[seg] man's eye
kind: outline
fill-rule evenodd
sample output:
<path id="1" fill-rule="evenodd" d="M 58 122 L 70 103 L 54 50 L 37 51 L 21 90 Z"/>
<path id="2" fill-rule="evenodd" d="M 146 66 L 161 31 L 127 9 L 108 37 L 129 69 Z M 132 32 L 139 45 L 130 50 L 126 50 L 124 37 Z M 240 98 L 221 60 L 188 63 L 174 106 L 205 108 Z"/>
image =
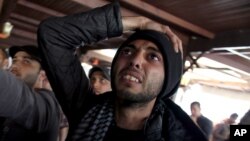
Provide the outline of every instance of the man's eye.
<path id="1" fill-rule="evenodd" d="M 30 64 L 32 62 L 30 60 L 26 59 L 23 61 L 25 64 Z"/>
<path id="2" fill-rule="evenodd" d="M 15 60 L 14 58 L 12 61 L 13 64 L 17 62 L 16 58 Z"/>
<path id="3" fill-rule="evenodd" d="M 29 60 L 25 60 L 22 62 L 29 64 L 31 62 Z"/>
<path id="4" fill-rule="evenodd" d="M 90 80 L 91 81 L 96 81 L 96 78 L 91 77 Z"/>
<path id="5" fill-rule="evenodd" d="M 160 59 L 157 55 L 152 53 L 153 54 L 149 54 L 149 58 L 150 60 L 159 61 Z"/>
<path id="6" fill-rule="evenodd" d="M 127 48 L 123 48 L 125 49 L 122 49 L 121 53 L 124 55 L 131 55 L 132 53 L 131 49 Z"/>
<path id="7" fill-rule="evenodd" d="M 103 78 L 100 80 L 102 84 L 106 83 L 106 79 Z"/>

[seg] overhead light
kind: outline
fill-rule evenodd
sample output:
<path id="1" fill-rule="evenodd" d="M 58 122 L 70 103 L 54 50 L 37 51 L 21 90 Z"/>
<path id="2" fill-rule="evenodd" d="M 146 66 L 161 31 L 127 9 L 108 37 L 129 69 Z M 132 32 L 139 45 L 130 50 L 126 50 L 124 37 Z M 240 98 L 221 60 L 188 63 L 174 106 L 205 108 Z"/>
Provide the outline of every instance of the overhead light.
<path id="1" fill-rule="evenodd" d="M 2 31 L 0 34 L 0 38 L 3 38 L 4 39 L 9 37 L 11 32 L 13 28 L 13 25 L 9 22 L 5 22 L 3 25 L 1 32 Z"/>

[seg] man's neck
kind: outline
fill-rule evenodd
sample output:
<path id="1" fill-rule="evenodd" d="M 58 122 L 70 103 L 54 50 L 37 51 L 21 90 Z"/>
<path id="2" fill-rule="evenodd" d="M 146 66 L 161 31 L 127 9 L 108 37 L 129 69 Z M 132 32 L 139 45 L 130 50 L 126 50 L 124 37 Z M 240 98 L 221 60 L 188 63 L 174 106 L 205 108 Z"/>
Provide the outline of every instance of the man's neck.
<path id="1" fill-rule="evenodd" d="M 118 102 L 116 103 L 115 118 L 116 122 L 118 127 L 130 130 L 138 130 L 143 129 L 143 127 L 147 119 L 151 113 L 154 106 L 155 102 L 156 99 L 153 100 L 140 106 L 122 106 L 122 104 Z"/>
<path id="2" fill-rule="evenodd" d="M 193 115 L 191 115 L 192 120 L 197 121 L 198 118 L 202 116 L 202 114 L 199 114 L 195 116 Z"/>

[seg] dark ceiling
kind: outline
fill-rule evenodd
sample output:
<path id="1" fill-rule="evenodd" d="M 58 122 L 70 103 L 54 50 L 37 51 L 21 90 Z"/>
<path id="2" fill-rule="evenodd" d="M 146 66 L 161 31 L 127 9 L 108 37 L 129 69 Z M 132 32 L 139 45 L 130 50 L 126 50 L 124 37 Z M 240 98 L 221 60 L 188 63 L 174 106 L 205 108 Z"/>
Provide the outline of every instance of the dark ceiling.
<path id="1" fill-rule="evenodd" d="M 201 54 L 211 58 L 221 58 L 216 61 L 223 61 L 248 73 L 250 73 L 250 69 L 249 65 L 250 59 L 250 0 L 141 0 L 120 0 L 121 7 L 123 16 L 145 16 L 161 23 L 169 25 L 180 37 L 183 41 L 184 47 L 186 53 L 187 59 L 194 60 L 192 52 L 201 56 Z M 10 46 L 15 45 L 36 44 L 36 33 L 37 27 L 41 20 L 45 19 L 51 16 L 62 16 L 89 10 L 95 7 L 101 6 L 113 1 L 111 0 L 0 0 L 0 6 L 1 10 L 0 19 L 1 24 L 7 21 L 11 22 L 14 26 L 10 37 L 6 39 L 0 39 L 0 47 L 8 48 Z M 102 42 L 93 46 L 93 48 L 116 48 L 118 43 L 123 40 L 127 36 L 125 36 L 108 41 Z M 193 65 L 197 62 L 193 61 Z"/>

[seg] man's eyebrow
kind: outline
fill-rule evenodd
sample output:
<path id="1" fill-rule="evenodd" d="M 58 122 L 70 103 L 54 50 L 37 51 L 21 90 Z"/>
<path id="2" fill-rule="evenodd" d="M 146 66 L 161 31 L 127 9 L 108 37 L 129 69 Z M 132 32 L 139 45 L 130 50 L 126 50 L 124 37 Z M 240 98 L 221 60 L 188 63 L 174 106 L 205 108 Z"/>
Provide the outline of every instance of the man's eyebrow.
<path id="1" fill-rule="evenodd" d="M 145 49 L 150 50 L 157 52 L 157 53 L 161 53 L 161 51 L 157 48 L 150 46 Z"/>
<path id="2" fill-rule="evenodd" d="M 161 52 L 157 47 L 150 46 L 147 46 L 142 48 L 146 49 L 144 50 L 150 50 L 158 53 L 162 53 Z M 137 48 L 132 44 L 128 44 L 123 47 L 129 47 L 135 49 Z"/>
<path id="3" fill-rule="evenodd" d="M 33 59 L 35 59 L 30 56 L 24 56 L 21 58 L 33 60 Z M 19 57 L 15 56 L 12 58 L 15 59 Z"/>
<path id="4" fill-rule="evenodd" d="M 25 56 L 22 58 L 29 59 L 33 60 L 34 58 L 30 56 Z"/>
<path id="5" fill-rule="evenodd" d="M 135 49 L 136 47 L 132 44 L 128 44 L 123 47 L 129 47 Z"/>

